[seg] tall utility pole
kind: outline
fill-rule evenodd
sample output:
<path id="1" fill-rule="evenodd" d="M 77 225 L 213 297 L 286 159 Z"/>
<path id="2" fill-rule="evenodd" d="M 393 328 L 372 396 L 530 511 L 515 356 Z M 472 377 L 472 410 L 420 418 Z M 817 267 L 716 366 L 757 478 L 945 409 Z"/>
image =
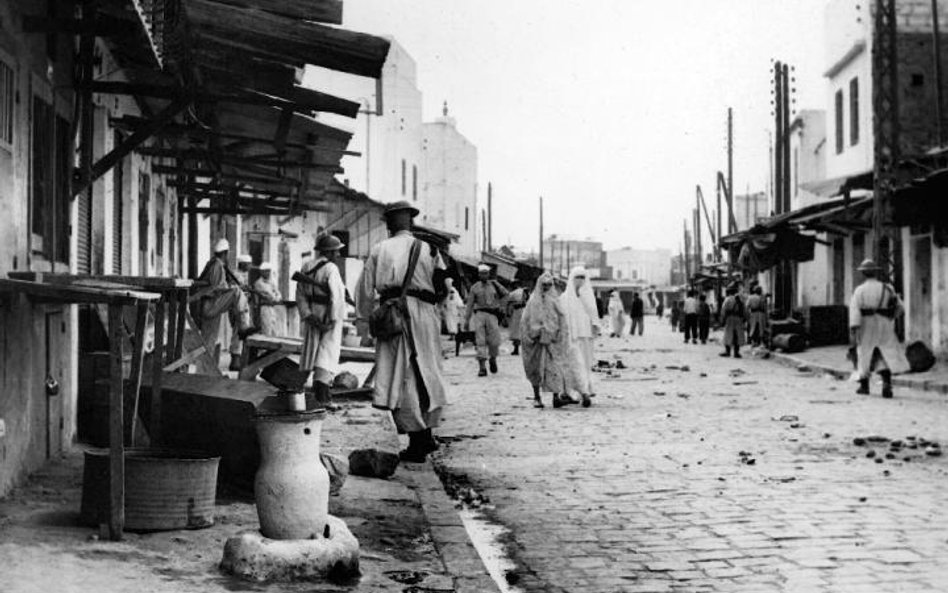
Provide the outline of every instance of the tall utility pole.
<path id="1" fill-rule="evenodd" d="M 691 244 L 688 231 L 688 224 L 687 220 L 683 220 L 683 237 L 684 247 L 683 252 L 684 256 L 685 278 L 685 284 L 690 286 L 691 274 Z"/>
<path id="2" fill-rule="evenodd" d="M 874 162 L 873 213 L 874 256 L 877 263 L 882 269 L 883 278 L 894 283 L 897 292 L 901 292 L 901 281 L 897 251 L 899 243 L 890 219 L 891 199 L 897 180 L 897 166 L 899 158 L 900 126 L 899 120 L 897 50 L 897 18 L 894 0 L 875 0 L 874 29 L 872 46 Z"/>
<path id="3" fill-rule="evenodd" d="M 785 62 L 782 66 L 783 113 L 782 111 L 783 123 L 782 127 L 783 135 L 782 140 L 783 144 L 782 148 L 783 158 L 783 171 L 782 178 L 784 185 L 782 192 L 783 194 L 783 212 L 789 212 L 791 209 L 790 205 L 791 197 L 791 169 L 790 130 L 791 90 L 788 73 L 789 67 Z"/>
<path id="4" fill-rule="evenodd" d="M 544 226 L 543 199 L 541 195 L 539 198 L 539 264 L 541 269 L 545 268 L 544 263 Z"/>
<path id="5" fill-rule="evenodd" d="M 488 190 L 487 223 L 487 251 L 491 252 L 493 251 L 492 234 L 492 183 L 488 181 Z"/>
<path id="6" fill-rule="evenodd" d="M 782 70 L 782 64 L 777 60 L 774 64 L 774 99 L 775 131 L 774 154 L 774 178 L 773 209 L 776 214 L 783 213 L 783 141 L 783 113 L 784 107 L 783 103 Z"/>
<path id="7" fill-rule="evenodd" d="M 482 209 L 481 213 L 482 215 L 482 251 L 487 251 L 487 218 L 486 211 Z"/>
<path id="8" fill-rule="evenodd" d="M 735 197 L 733 191 L 733 121 L 732 108 L 728 107 L 727 131 L 728 135 L 727 154 L 728 161 L 727 180 L 727 188 L 732 204 Z M 737 231 L 736 227 L 733 231 Z"/>
<path id="9" fill-rule="evenodd" d="M 940 47 L 941 45 L 939 28 L 938 0 L 931 0 L 932 20 L 933 50 L 933 57 L 935 81 L 936 103 L 936 126 L 938 142 L 938 147 L 942 147 L 946 144 L 943 116 L 943 105 L 942 70 L 940 57 L 941 53 Z"/>

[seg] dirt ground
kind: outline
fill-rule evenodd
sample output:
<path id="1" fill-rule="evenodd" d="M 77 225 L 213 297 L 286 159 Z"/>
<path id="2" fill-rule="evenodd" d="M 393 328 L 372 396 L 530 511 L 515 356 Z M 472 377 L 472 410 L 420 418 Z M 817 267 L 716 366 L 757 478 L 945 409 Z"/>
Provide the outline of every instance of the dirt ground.
<path id="1" fill-rule="evenodd" d="M 49 464 L 0 503 L 0 591 L 12 593 L 85 592 L 135 593 L 253 591 L 310 592 L 363 591 L 368 592 L 453 591 L 452 581 L 431 541 L 427 522 L 417 495 L 405 484 L 408 472 L 419 470 L 400 468 L 390 481 L 349 476 L 339 497 L 330 498 L 330 513 L 343 519 L 360 542 L 362 577 L 350 583 L 257 584 L 245 582 L 221 573 L 218 568 L 225 540 L 241 531 L 259 527 L 252 500 L 218 497 L 215 525 L 208 529 L 135 534 L 129 532 L 121 543 L 100 538 L 97 530 L 79 525 L 83 454 L 79 451 Z M 324 451 L 345 454 L 354 447 L 379 446 L 397 451 L 398 441 L 385 415 L 363 404 L 348 405 L 325 421 L 323 429 Z"/>

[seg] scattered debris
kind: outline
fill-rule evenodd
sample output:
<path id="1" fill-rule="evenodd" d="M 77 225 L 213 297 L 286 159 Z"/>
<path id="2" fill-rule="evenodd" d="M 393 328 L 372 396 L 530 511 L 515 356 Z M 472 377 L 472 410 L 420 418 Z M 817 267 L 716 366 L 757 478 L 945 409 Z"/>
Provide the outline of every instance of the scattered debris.
<path id="1" fill-rule="evenodd" d="M 756 384 L 759 382 L 757 381 L 736 381 L 731 384 L 740 386 L 741 385 L 751 385 Z"/>
<path id="2" fill-rule="evenodd" d="M 784 415 L 778 418 L 778 420 L 782 422 L 794 422 L 799 421 L 799 417 L 795 415 Z"/>
<path id="3" fill-rule="evenodd" d="M 654 390 L 653 395 L 658 396 L 665 396 L 666 394 L 666 392 L 662 391 L 655 391 Z"/>
<path id="4" fill-rule="evenodd" d="M 796 367 L 799 372 L 804 373 L 811 373 L 813 370 L 809 365 L 805 364 L 801 364 Z"/>
<path id="5" fill-rule="evenodd" d="M 690 398 L 690 394 L 684 393 L 679 393 L 678 392 L 677 397 L 681 398 L 686 399 Z"/>
<path id="6" fill-rule="evenodd" d="M 747 374 L 743 369 L 737 368 L 738 369 L 733 369 L 728 373 L 730 377 L 734 378 L 735 377 L 739 377 Z"/>
<path id="7" fill-rule="evenodd" d="M 756 465 L 756 460 L 750 452 L 744 451 L 743 450 L 738 452 L 740 463 L 747 465 Z"/>

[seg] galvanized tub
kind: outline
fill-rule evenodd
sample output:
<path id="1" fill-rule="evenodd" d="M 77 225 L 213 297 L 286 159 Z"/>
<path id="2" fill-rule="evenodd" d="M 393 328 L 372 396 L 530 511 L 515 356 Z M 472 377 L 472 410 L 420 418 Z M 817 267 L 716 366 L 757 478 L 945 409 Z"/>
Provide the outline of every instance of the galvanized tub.
<path id="1" fill-rule="evenodd" d="M 213 525 L 218 466 L 220 458 L 193 451 L 130 448 L 125 450 L 125 528 L 134 531 L 150 531 L 205 528 Z M 84 524 L 95 526 L 108 522 L 109 478 L 109 451 L 105 449 L 85 450 L 82 494 L 80 516 Z"/>

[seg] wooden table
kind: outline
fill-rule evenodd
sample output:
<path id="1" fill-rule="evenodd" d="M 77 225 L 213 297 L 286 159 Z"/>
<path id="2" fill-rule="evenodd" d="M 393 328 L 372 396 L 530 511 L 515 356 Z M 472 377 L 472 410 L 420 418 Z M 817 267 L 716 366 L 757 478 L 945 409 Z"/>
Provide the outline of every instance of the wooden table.
<path id="1" fill-rule="evenodd" d="M 255 379 L 262 369 L 279 360 L 294 354 L 301 355 L 303 342 L 302 338 L 265 336 L 258 333 L 245 339 L 243 347 L 239 379 L 251 381 Z M 373 348 L 358 347 L 341 347 L 340 362 L 375 362 L 375 352 Z"/>
<path id="2" fill-rule="evenodd" d="M 91 282 L 84 276 L 81 284 L 73 284 L 61 280 L 46 284 L 46 275 L 37 274 L 35 281 L 8 279 L 0 279 L 0 293 L 23 294 L 35 303 L 82 304 L 105 305 L 108 309 L 108 328 L 110 345 L 109 434 L 110 449 L 109 516 L 109 529 L 111 540 L 121 540 L 124 528 L 125 491 L 124 482 L 126 432 L 125 403 L 126 397 L 137 404 L 141 380 L 144 350 L 143 345 L 149 305 L 158 302 L 162 295 L 128 289 L 115 284 Z M 122 361 L 122 342 L 124 329 L 123 310 L 124 306 L 133 306 L 136 312 L 133 334 L 133 348 L 130 374 L 127 387 L 123 381 Z"/>
<path id="3" fill-rule="evenodd" d="M 150 416 L 154 434 L 151 441 L 153 445 L 160 445 L 162 371 L 169 372 L 183 368 L 207 351 L 206 345 L 191 352 L 184 352 L 185 338 L 189 318 L 188 307 L 188 295 L 194 281 L 182 278 L 111 275 L 85 275 L 61 273 L 13 272 L 8 275 L 13 279 L 58 286 L 81 287 L 121 291 L 138 290 L 157 294 L 159 298 L 154 303 L 154 343 L 151 374 L 159 379 L 152 383 Z M 137 408 L 133 407 L 125 410 L 125 439 L 133 445 Z M 167 318 L 167 335 L 165 322 Z"/>

